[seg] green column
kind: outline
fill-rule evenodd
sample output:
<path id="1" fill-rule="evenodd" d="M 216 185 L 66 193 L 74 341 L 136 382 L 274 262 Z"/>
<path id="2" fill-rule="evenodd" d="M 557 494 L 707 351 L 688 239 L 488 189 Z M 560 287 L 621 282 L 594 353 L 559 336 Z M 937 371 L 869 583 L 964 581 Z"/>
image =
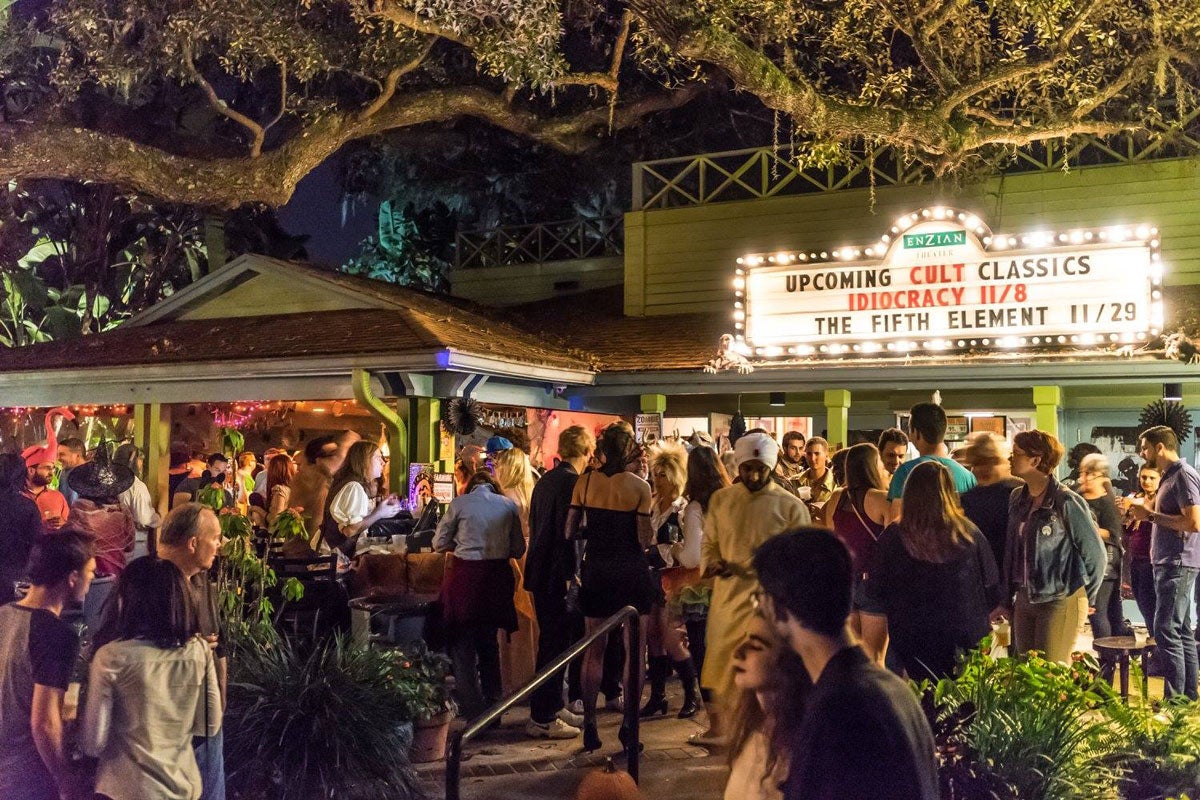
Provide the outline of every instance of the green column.
<path id="1" fill-rule="evenodd" d="M 437 398 L 425 397 L 409 397 L 408 402 L 409 446 L 410 461 L 415 462 L 436 464 L 435 469 L 442 470 L 444 465 L 440 461 L 440 402 Z"/>
<path id="2" fill-rule="evenodd" d="M 409 456 L 409 442 L 408 429 L 403 419 L 385 400 L 377 396 L 372 389 L 370 371 L 355 368 L 352 375 L 352 385 L 354 396 L 383 425 L 390 452 L 389 470 L 389 487 L 392 492 L 401 495 L 406 491 Z"/>
<path id="3" fill-rule="evenodd" d="M 1059 414 L 1062 404 L 1062 391 L 1060 386 L 1033 386 L 1033 399 L 1036 410 L 1035 419 L 1036 428 L 1056 437 L 1059 437 Z"/>
<path id="4" fill-rule="evenodd" d="M 152 504 L 161 516 L 165 516 L 170 505 L 169 484 L 171 418 L 171 406 L 159 403 L 135 404 L 134 411 L 134 444 L 145 453 L 142 478 L 149 490 Z M 156 531 L 151 531 L 151 539 L 147 544 L 150 554 L 156 553 Z"/>
<path id="5" fill-rule="evenodd" d="M 666 396 L 659 394 L 644 394 L 640 396 L 640 409 L 641 413 L 646 414 L 656 413 L 661 414 L 665 412 L 666 406 Z"/>
<path id="6" fill-rule="evenodd" d="M 851 404 L 851 394 L 849 390 L 835 389 L 827 389 L 824 393 L 824 404 L 826 408 L 827 420 L 827 437 L 832 451 L 845 446 L 848 440 L 848 410 Z"/>

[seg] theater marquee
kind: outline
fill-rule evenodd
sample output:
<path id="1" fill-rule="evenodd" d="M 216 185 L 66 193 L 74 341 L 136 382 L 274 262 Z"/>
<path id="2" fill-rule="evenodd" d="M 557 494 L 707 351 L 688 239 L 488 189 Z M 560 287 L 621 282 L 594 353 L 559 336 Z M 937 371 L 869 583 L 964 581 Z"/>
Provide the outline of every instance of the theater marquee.
<path id="1" fill-rule="evenodd" d="M 1158 334 L 1162 326 L 1162 267 L 1157 229 L 1147 225 L 994 235 L 976 215 L 955 209 L 934 206 L 904 216 L 875 244 L 824 251 L 785 251 L 740 257 L 734 283 L 736 300 L 734 316 L 738 342 L 759 357 L 834 356 L 1045 347 L 1079 347 L 1138 343 Z"/>

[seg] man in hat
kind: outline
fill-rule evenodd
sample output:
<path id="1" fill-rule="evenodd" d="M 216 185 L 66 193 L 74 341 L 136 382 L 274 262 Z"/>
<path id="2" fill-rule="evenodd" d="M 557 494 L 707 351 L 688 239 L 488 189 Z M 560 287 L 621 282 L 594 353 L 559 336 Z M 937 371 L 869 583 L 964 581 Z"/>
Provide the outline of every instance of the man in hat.
<path id="1" fill-rule="evenodd" d="M 58 443 L 54 423 L 54 418 L 60 416 L 72 421 L 75 417 L 67 408 L 54 408 L 46 414 L 44 422 L 46 437 L 46 445 L 34 445 L 25 449 L 21 454 L 26 464 L 28 480 L 26 494 L 35 501 L 46 527 L 52 529 L 62 528 L 69 515 L 69 506 L 63 494 L 52 488 L 58 455 Z"/>
<path id="2" fill-rule="evenodd" d="M 60 529 L 69 517 L 69 506 L 64 494 L 51 487 L 55 473 L 55 458 L 46 448 L 38 448 L 38 452 L 32 456 L 26 456 L 27 482 L 25 494 L 35 501 L 47 529 Z"/>
<path id="3" fill-rule="evenodd" d="M 697 741 L 711 743 L 720 742 L 720 718 L 731 710 L 734 697 L 732 666 L 734 651 L 744 637 L 746 628 L 754 612 L 753 596 L 759 585 L 751 564 L 755 550 L 774 535 L 798 526 L 810 524 L 810 515 L 803 502 L 772 479 L 778 457 L 779 445 L 766 433 L 752 432 L 739 437 L 733 449 L 739 482 L 712 494 L 705 517 L 701 567 L 704 574 L 715 577 L 706 631 L 706 653 L 701 684 L 712 692 L 713 702 L 709 704 L 710 730 Z"/>

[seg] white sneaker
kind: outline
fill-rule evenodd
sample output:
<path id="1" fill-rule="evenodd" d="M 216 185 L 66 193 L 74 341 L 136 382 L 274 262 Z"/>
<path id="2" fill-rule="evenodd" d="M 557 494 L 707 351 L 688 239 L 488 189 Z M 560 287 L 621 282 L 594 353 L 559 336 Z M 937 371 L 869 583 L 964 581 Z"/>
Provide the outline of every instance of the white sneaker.
<path id="1" fill-rule="evenodd" d="M 569 726 L 577 728 L 581 728 L 584 720 L 582 714 L 574 713 L 565 707 L 556 714 L 557 719 Z"/>
<path id="2" fill-rule="evenodd" d="M 584 711 L 583 700 L 576 700 L 567 705 L 566 708 L 572 713 L 582 718 Z"/>
<path id="3" fill-rule="evenodd" d="M 581 734 L 580 728 L 569 725 L 556 717 L 551 723 L 543 724 L 530 720 L 526 726 L 526 734 L 532 738 L 563 739 L 571 739 L 577 737 Z"/>
<path id="4" fill-rule="evenodd" d="M 605 708 L 609 710 L 614 710 L 620 712 L 624 712 L 624 695 L 623 691 L 618 693 L 615 697 L 610 697 L 606 696 L 605 703 Z"/>

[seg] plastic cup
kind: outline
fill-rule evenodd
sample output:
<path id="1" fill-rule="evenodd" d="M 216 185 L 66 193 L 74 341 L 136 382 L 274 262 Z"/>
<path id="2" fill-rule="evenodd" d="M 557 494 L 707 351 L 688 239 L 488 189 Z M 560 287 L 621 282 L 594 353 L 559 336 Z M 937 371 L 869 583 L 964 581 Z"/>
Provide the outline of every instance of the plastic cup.
<path id="1" fill-rule="evenodd" d="M 393 535 L 391 538 L 394 552 L 402 554 L 406 553 L 407 545 L 407 537 L 404 535 Z"/>

